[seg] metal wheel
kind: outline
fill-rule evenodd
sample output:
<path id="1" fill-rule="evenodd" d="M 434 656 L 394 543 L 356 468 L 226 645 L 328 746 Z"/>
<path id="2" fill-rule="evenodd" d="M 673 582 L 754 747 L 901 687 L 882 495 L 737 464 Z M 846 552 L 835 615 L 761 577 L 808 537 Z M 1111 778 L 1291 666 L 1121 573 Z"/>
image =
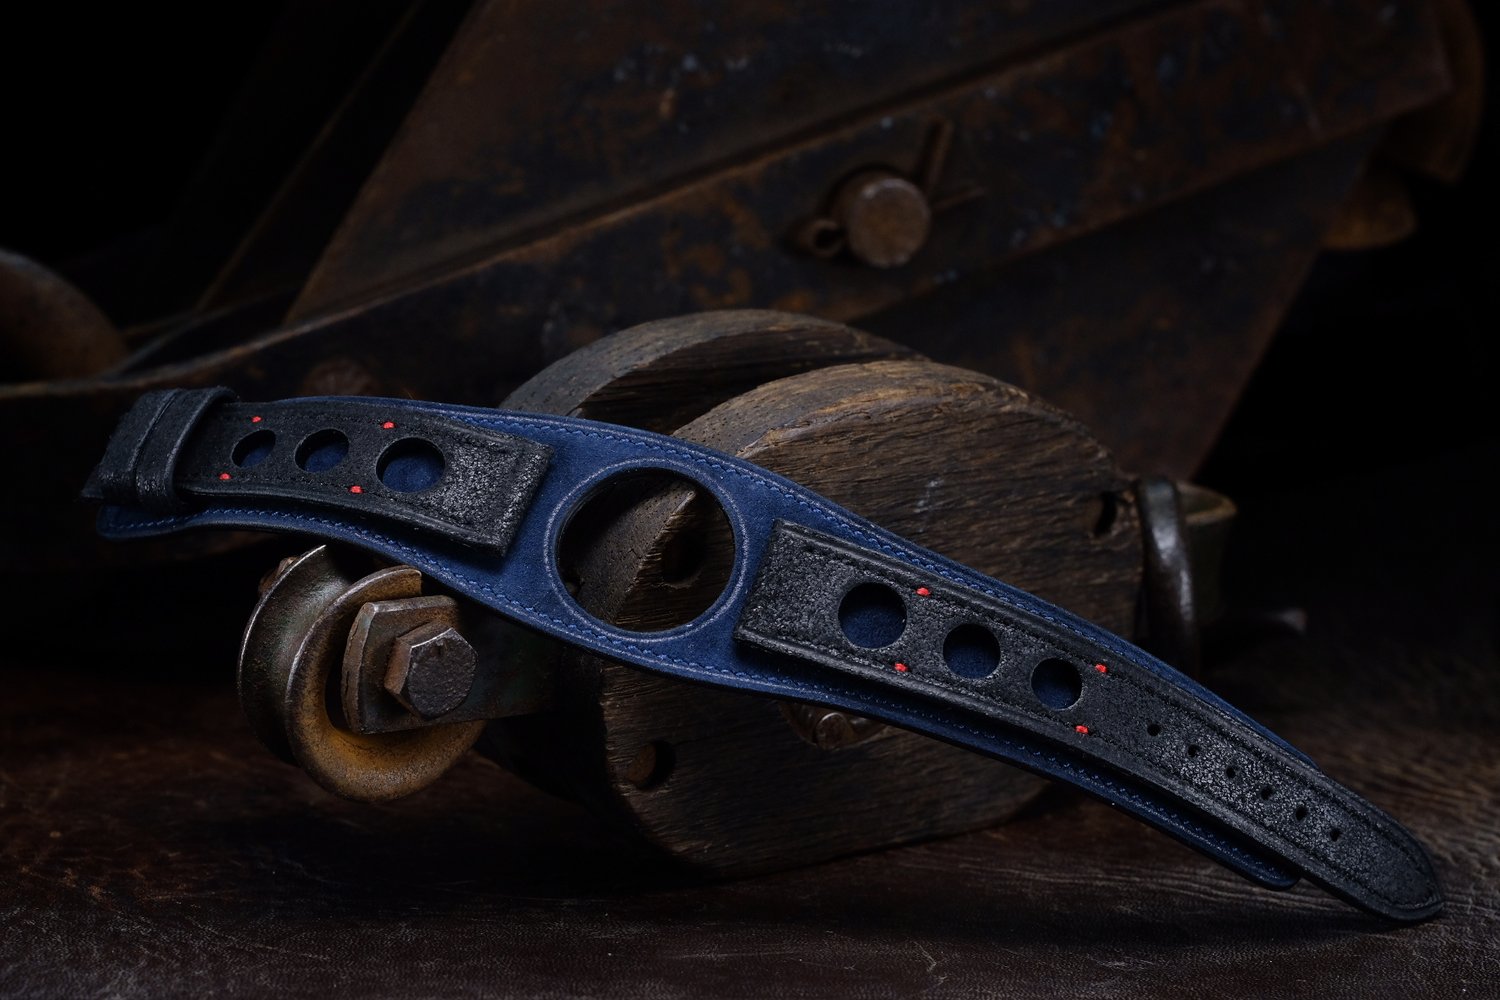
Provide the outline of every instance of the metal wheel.
<path id="1" fill-rule="evenodd" d="M 407 565 L 370 570 L 368 559 L 322 545 L 283 566 L 263 594 L 247 625 L 240 653 L 238 687 L 241 705 L 257 737 L 280 757 L 303 768 L 322 787 L 341 796 L 362 801 L 383 801 L 408 795 L 430 784 L 472 747 L 485 727 L 482 721 L 435 725 L 414 730 L 366 735 L 354 733 L 344 724 L 339 693 L 345 646 L 356 615 L 367 602 L 416 597 L 421 594 L 422 574 Z"/>

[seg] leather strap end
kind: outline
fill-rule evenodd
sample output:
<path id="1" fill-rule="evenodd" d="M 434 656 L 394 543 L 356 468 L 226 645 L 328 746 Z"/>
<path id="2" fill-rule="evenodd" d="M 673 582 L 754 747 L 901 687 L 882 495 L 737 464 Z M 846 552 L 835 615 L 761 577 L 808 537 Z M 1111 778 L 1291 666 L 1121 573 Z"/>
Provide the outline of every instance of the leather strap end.
<path id="1" fill-rule="evenodd" d="M 121 420 L 107 446 L 103 458 L 91 474 L 81 493 L 85 499 L 114 505 L 138 507 L 153 513 L 177 513 L 187 509 L 174 484 L 177 465 L 202 418 L 219 403 L 235 401 L 235 395 L 224 386 L 204 389 L 178 389 L 149 392 L 141 396 Z"/>

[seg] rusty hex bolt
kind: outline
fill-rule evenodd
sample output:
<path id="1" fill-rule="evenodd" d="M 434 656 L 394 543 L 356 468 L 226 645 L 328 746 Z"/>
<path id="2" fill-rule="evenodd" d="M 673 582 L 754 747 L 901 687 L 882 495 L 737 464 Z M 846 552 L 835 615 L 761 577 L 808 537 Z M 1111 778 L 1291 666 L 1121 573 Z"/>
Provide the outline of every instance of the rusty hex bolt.
<path id="1" fill-rule="evenodd" d="M 478 655 L 470 644 L 454 627 L 441 622 L 431 622 L 403 634 L 394 641 L 384 682 L 385 689 L 410 710 L 425 719 L 435 719 L 456 709 L 469 696 L 474 679 Z"/>
<path id="2" fill-rule="evenodd" d="M 883 269 L 898 267 L 910 260 L 925 243 L 929 235 L 932 213 L 926 196 L 916 184 L 889 171 L 869 170 L 855 175 L 840 187 L 832 208 L 832 217 L 843 229 L 847 246 L 854 257 L 869 266 Z"/>

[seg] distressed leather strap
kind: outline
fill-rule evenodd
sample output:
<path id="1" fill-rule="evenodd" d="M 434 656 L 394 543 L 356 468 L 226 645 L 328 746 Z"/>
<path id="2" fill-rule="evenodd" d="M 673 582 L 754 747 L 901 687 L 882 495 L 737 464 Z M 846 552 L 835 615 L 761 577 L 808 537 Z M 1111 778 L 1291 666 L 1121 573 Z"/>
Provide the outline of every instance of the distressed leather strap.
<path id="1" fill-rule="evenodd" d="M 951 583 L 908 563 L 784 521 L 777 525 L 735 634 L 744 641 L 877 683 L 899 683 L 940 705 L 988 716 L 1037 737 L 1075 745 L 1114 769 L 1137 776 L 1261 844 L 1275 844 L 1275 852 L 1339 893 L 1396 909 L 1426 898 L 1433 888 L 1422 852 L 1392 820 L 1310 764 L 1209 703 L 1188 696 L 1171 678 L 1143 667 L 1141 654 L 1104 647 L 1057 616 L 1013 605 L 981 590 Z M 886 614 L 901 630 L 891 641 L 872 648 L 855 641 L 841 613 L 860 587 L 897 598 Z"/>
<path id="2" fill-rule="evenodd" d="M 121 537 L 211 526 L 293 531 L 358 545 L 410 565 L 495 612 L 599 655 L 679 678 L 848 709 L 944 739 L 1083 788 L 1265 885 L 1284 888 L 1304 875 L 1354 904 L 1397 921 L 1418 921 L 1439 911 L 1442 897 L 1429 861 L 1418 842 L 1393 819 L 1322 773 L 1310 759 L 1202 687 L 1124 640 L 1043 601 L 896 537 L 794 483 L 727 455 L 661 435 L 574 419 L 395 400 L 302 400 L 248 408 L 204 397 L 173 405 L 200 414 L 179 448 L 152 447 L 150 421 L 129 414 L 120 433 L 145 438 L 143 447 L 113 442 L 92 482 L 104 534 Z M 708 611 L 690 623 L 663 632 L 632 633 L 593 618 L 571 599 L 557 569 L 557 542 L 571 515 L 610 480 L 645 470 L 665 470 L 692 480 L 718 499 L 735 534 L 735 564 L 725 591 Z M 101 488 L 133 477 L 175 482 L 171 504 L 151 504 L 123 488 Z M 427 462 L 398 475 L 386 459 L 392 443 L 390 434 Z M 120 472 L 120 455 L 139 466 L 155 454 L 171 455 L 171 467 Z M 275 442 L 245 471 L 257 432 L 275 429 Z M 332 432 L 349 440 L 345 455 L 319 448 Z"/>
<path id="3" fill-rule="evenodd" d="M 505 552 L 548 464 L 550 448 L 524 438 L 407 411 L 392 419 L 393 411 L 343 399 L 249 405 L 225 402 L 233 397 L 227 390 L 164 390 L 147 394 L 127 413 L 84 492 L 86 497 L 158 512 L 177 512 L 201 505 L 289 500 L 367 520 L 399 525 L 494 552 Z M 213 419 L 201 419 L 212 406 Z"/>

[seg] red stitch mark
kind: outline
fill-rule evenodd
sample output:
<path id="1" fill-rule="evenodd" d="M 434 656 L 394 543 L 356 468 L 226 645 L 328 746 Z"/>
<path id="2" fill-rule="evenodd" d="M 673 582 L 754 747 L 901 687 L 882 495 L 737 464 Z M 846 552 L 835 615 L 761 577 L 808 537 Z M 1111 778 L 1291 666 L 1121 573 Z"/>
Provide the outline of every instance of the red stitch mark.
<path id="1" fill-rule="evenodd" d="M 262 422 L 263 419 L 262 416 L 256 415 L 251 417 L 251 423 L 257 423 Z"/>
<path id="2" fill-rule="evenodd" d="M 1090 731 L 1088 727 L 1080 724 L 1075 726 L 1075 731 L 1080 734 L 1084 735 L 1088 735 Z"/>
<path id="3" fill-rule="evenodd" d="M 353 494 L 362 494 L 363 491 L 361 486 L 357 485 L 352 485 L 348 490 Z"/>
<path id="4" fill-rule="evenodd" d="M 909 668 L 905 663 L 899 662 L 894 664 L 894 669 L 899 672 L 908 672 Z"/>
<path id="5" fill-rule="evenodd" d="M 394 429 L 396 424 L 392 421 L 387 420 L 381 425 L 383 429 Z"/>
<path id="6" fill-rule="evenodd" d="M 930 596 L 930 590 L 925 587 L 920 587 L 915 590 L 916 595 L 924 597 Z"/>
<path id="7" fill-rule="evenodd" d="M 1099 663 L 1094 664 L 1094 668 L 1097 672 L 1104 674 L 1108 672 L 1107 664 Z"/>
<path id="8" fill-rule="evenodd" d="M 231 475 L 226 472 L 221 472 L 218 476 L 219 480 L 223 481 L 227 481 L 231 479 Z"/>

